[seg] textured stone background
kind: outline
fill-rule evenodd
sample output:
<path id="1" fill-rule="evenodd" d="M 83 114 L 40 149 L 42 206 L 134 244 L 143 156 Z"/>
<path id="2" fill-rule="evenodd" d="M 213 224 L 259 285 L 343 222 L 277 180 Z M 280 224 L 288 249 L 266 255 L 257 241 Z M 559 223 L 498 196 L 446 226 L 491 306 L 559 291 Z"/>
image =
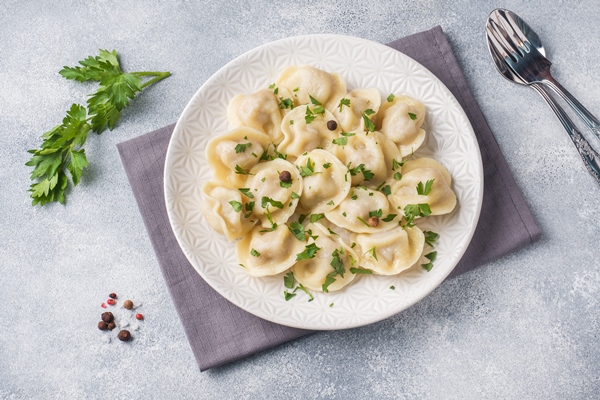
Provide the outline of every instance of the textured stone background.
<path id="1" fill-rule="evenodd" d="M 90 1 L 54 2 L 4 0 L 0 6 L 0 277 L 2 291 L 0 335 L 0 399 L 41 398 L 278 398 L 583 399 L 600 397 L 600 253 L 600 189 L 582 167 L 572 143 L 535 91 L 508 83 L 497 74 L 490 61 L 484 39 L 484 23 L 491 9 L 502 6 L 518 13 L 538 31 L 555 66 L 554 73 L 595 115 L 600 115 L 599 25 L 600 5 L 597 1 L 389 1 L 357 2 L 322 0 L 297 2 L 255 1 Z M 319 333 L 206 373 L 199 373 L 162 278 L 114 145 L 174 121 L 198 87 L 225 63 L 251 48 L 287 36 L 312 33 L 350 34 L 383 43 L 439 24 L 444 28 L 487 119 L 545 235 L 538 244 L 450 281 L 401 315 L 355 330 Z M 26 149 L 38 147 L 40 135 L 59 122 L 72 102 L 82 102 L 95 86 L 64 81 L 57 73 L 63 65 L 71 65 L 102 48 L 119 50 L 124 70 L 170 70 L 174 75 L 137 97 L 116 130 L 89 138 L 86 148 L 91 164 L 65 206 L 31 207 L 28 196 L 29 172 Z M 101 303 L 111 290 L 142 303 L 140 310 L 147 316 L 130 344 L 106 341 L 108 335 L 96 329 Z"/>

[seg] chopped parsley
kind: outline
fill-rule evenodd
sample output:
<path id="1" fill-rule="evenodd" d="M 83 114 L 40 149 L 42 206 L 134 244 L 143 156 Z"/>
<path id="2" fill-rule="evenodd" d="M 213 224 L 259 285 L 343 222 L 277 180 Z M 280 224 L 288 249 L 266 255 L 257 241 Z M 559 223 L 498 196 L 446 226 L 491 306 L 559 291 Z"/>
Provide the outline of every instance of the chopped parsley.
<path id="1" fill-rule="evenodd" d="M 353 274 L 372 274 L 372 271 L 367 269 L 357 268 L 352 267 L 351 269 L 350 267 L 350 272 Z"/>
<path id="2" fill-rule="evenodd" d="M 283 209 L 284 206 L 283 203 L 272 199 L 269 197 L 263 196 L 261 200 L 261 206 L 264 207 L 262 208 L 267 207 L 267 203 L 268 203 L 277 208 L 282 209 Z"/>
<path id="3" fill-rule="evenodd" d="M 296 261 L 297 261 L 314 258 L 316 254 L 321 248 L 317 247 L 316 243 L 311 243 L 305 247 L 304 251 L 301 252 L 296 255 Z"/>
<path id="4" fill-rule="evenodd" d="M 234 211 L 239 212 L 241 211 L 243 206 L 242 203 L 238 202 L 239 201 L 231 200 L 233 201 L 229 201 L 229 205 L 230 203 L 234 210 Z"/>
<path id="5" fill-rule="evenodd" d="M 244 170 L 238 165 L 236 164 L 235 168 L 235 172 L 236 174 L 245 175 L 255 175 L 253 174 L 252 174 L 248 171 Z"/>
<path id="6" fill-rule="evenodd" d="M 424 186 L 422 182 L 419 182 L 416 188 L 418 195 L 428 195 L 430 192 L 435 179 L 431 179 L 433 180 L 428 180 Z"/>
<path id="7" fill-rule="evenodd" d="M 314 107 L 313 110 L 312 110 L 315 115 L 324 115 L 325 111 L 325 108 L 321 106 L 317 106 L 319 107 Z"/>
<path id="8" fill-rule="evenodd" d="M 325 163 L 324 165 L 323 163 L 323 168 L 326 169 L 330 168 L 332 164 L 330 163 Z"/>
<path id="9" fill-rule="evenodd" d="M 286 290 L 284 292 L 284 297 L 286 301 L 288 301 L 292 298 L 296 296 L 296 293 L 291 293 Z"/>
<path id="10" fill-rule="evenodd" d="M 285 182 L 281 181 L 278 183 L 280 183 L 280 187 L 285 188 L 290 188 L 292 185 L 293 179 L 289 179 L 291 180 L 289 182 Z"/>
<path id="11" fill-rule="evenodd" d="M 291 271 L 284 276 L 284 286 L 289 289 L 292 289 L 294 285 L 295 281 L 294 275 Z"/>
<path id="12" fill-rule="evenodd" d="M 269 229 L 264 229 L 258 232 L 261 232 L 259 233 L 267 232 L 271 232 L 277 229 L 278 226 L 277 223 L 274 223 L 268 207 L 268 205 L 267 204 L 264 214 L 271 225 L 271 228 Z"/>
<path id="13" fill-rule="evenodd" d="M 322 291 L 326 293 L 330 292 L 328 290 L 328 288 L 329 286 L 337 280 L 334 277 L 338 274 L 336 273 L 338 272 L 334 271 L 332 272 L 326 276 L 325 282 L 322 285 Z"/>
<path id="14" fill-rule="evenodd" d="M 392 102 L 394 101 L 395 96 L 392 92 L 387 98 L 387 101 L 391 103 Z"/>
<path id="15" fill-rule="evenodd" d="M 397 169 L 401 168 L 403 164 L 403 162 L 398 162 L 397 160 L 393 159 L 392 166 L 392 170 L 395 171 Z"/>
<path id="16" fill-rule="evenodd" d="M 347 138 L 345 137 L 340 137 L 342 138 L 337 138 L 332 140 L 333 144 L 339 145 L 343 146 L 347 144 Z"/>
<path id="17" fill-rule="evenodd" d="M 371 228 L 371 227 L 368 222 L 367 222 L 359 216 L 357 216 L 357 219 L 360 221 L 365 225 L 370 228 Z"/>
<path id="18" fill-rule="evenodd" d="M 376 248 L 375 246 L 363 254 L 370 254 L 374 259 L 378 261 L 377 257 Z"/>
<path id="19" fill-rule="evenodd" d="M 325 204 L 328 205 L 334 205 L 334 201 L 332 200 L 327 203 Z"/>
<path id="20" fill-rule="evenodd" d="M 307 216 L 309 215 L 306 214 L 300 214 L 298 221 L 298 222 L 302 224 Z"/>
<path id="21" fill-rule="evenodd" d="M 425 270 L 429 272 L 433 267 L 433 262 L 436 260 L 437 256 L 437 251 L 435 251 L 425 255 L 426 258 L 429 259 L 429 262 L 425 264 L 421 264 L 421 265 Z"/>
<path id="22" fill-rule="evenodd" d="M 294 120 L 290 120 L 289 123 L 291 125 L 295 124 L 294 123 Z"/>
<path id="23" fill-rule="evenodd" d="M 243 194 L 249 198 L 254 198 L 254 195 L 251 193 L 250 188 L 238 188 L 239 191 Z"/>
<path id="24" fill-rule="evenodd" d="M 301 197 L 298 194 L 292 191 L 291 198 L 292 199 L 298 199 Z"/>
<path id="25" fill-rule="evenodd" d="M 299 240 L 303 242 L 306 241 L 305 230 L 304 232 L 304 227 L 301 223 L 294 221 L 289 224 L 288 228 L 293 235 Z"/>
<path id="26" fill-rule="evenodd" d="M 306 124 L 309 124 L 313 122 L 316 117 L 309 107 L 306 108 L 305 118 Z"/>
<path id="27" fill-rule="evenodd" d="M 417 115 L 413 113 L 408 113 L 409 116 L 411 120 L 415 120 L 417 119 Z"/>
<path id="28" fill-rule="evenodd" d="M 374 217 L 381 218 L 382 214 L 382 209 L 378 209 L 378 210 L 369 211 L 369 217 Z"/>
<path id="29" fill-rule="evenodd" d="M 425 217 L 431 214 L 430 208 L 428 204 L 409 204 L 404 207 L 404 214 L 406 221 L 405 227 L 410 227 L 414 226 L 413 222 L 414 218 L 419 217 Z"/>
<path id="30" fill-rule="evenodd" d="M 325 217 L 323 213 L 318 213 L 320 214 L 311 214 L 310 221 L 312 223 L 316 222 L 321 219 Z"/>
<path id="31" fill-rule="evenodd" d="M 396 218 L 397 214 L 389 214 L 384 218 L 381 220 L 385 222 L 390 222 L 394 220 Z"/>
<path id="32" fill-rule="evenodd" d="M 337 235 L 337 233 L 336 233 L 330 229 L 328 228 L 327 227 L 328 232 L 333 235 Z"/>
<path id="33" fill-rule="evenodd" d="M 350 99 L 344 98 L 342 98 L 339 103 L 339 111 L 341 114 L 343 106 L 345 106 L 350 107 L 350 103 L 351 103 Z"/>
<path id="34" fill-rule="evenodd" d="M 314 300 L 314 297 L 309 290 L 300 283 L 299 283 L 297 287 L 294 289 L 293 293 L 294 293 L 299 289 L 305 292 L 309 297 L 308 303 Z"/>
<path id="35" fill-rule="evenodd" d="M 371 115 L 375 113 L 372 109 L 367 109 L 362 113 L 362 117 L 365 124 L 366 129 L 370 132 L 372 132 L 375 130 L 375 126 L 371 119 L 370 120 L 369 115 Z"/>
<path id="36" fill-rule="evenodd" d="M 342 214 L 345 218 L 347 216 L 346 212 L 342 212 Z"/>
<path id="37" fill-rule="evenodd" d="M 285 160 L 287 159 L 287 155 L 279 152 L 278 151 L 276 147 L 274 147 L 274 150 L 276 157 L 281 159 Z"/>
<path id="38" fill-rule="evenodd" d="M 280 101 L 280 106 L 279 104 L 280 109 L 294 109 L 294 103 L 292 99 L 288 98 L 279 97 Z"/>
<path id="39" fill-rule="evenodd" d="M 235 150 L 236 154 L 239 153 L 245 152 L 248 147 L 249 149 L 252 145 L 251 141 L 247 143 L 243 143 L 238 144 L 235 146 Z"/>
<path id="40" fill-rule="evenodd" d="M 330 264 L 339 275 L 343 278 L 344 273 L 345 271 L 344 267 L 344 263 L 340 256 L 343 252 L 343 248 L 340 248 L 340 250 L 336 249 L 334 251 L 332 254 L 332 260 Z"/>
<path id="41" fill-rule="evenodd" d="M 319 106 L 323 104 L 309 94 L 309 96 L 310 100 L 313 105 L 317 105 Z"/>
<path id="42" fill-rule="evenodd" d="M 435 242 L 436 242 L 440 235 L 432 231 L 424 231 L 425 241 L 425 243 L 432 247 L 433 247 Z"/>
<path id="43" fill-rule="evenodd" d="M 391 195 L 391 189 L 390 185 L 385 185 L 381 190 L 381 192 L 385 194 L 387 196 Z"/>
<path id="44" fill-rule="evenodd" d="M 306 166 L 300 166 L 300 174 L 303 178 L 304 177 L 310 176 L 314 174 L 314 163 L 311 162 L 310 157 L 309 159 L 308 157 Z"/>
<path id="45" fill-rule="evenodd" d="M 393 176 L 394 179 L 397 180 L 401 180 L 402 178 L 402 176 L 400 172 L 395 172 Z"/>
<path id="46" fill-rule="evenodd" d="M 252 214 L 253 209 L 255 204 L 255 201 L 251 201 L 251 202 L 245 204 L 244 207 L 245 211 L 247 211 L 247 212 L 244 216 L 244 218 L 249 218 Z"/>
<path id="47" fill-rule="evenodd" d="M 259 257 L 260 255 L 260 254 L 257 250 L 253 249 L 252 249 L 250 253 L 251 255 L 255 257 Z"/>
<path id="48" fill-rule="evenodd" d="M 391 291 L 392 290 L 395 290 L 395 286 L 391 285 L 393 286 L 390 286 Z"/>

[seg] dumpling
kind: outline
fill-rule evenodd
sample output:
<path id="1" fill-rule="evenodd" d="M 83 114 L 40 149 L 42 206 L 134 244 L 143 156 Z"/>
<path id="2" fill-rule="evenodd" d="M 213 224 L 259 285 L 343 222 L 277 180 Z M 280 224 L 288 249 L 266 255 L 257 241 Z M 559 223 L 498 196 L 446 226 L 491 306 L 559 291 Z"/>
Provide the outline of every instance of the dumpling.
<path id="1" fill-rule="evenodd" d="M 393 229 L 383 232 L 371 234 L 359 234 L 356 239 L 361 249 L 361 267 L 369 269 L 377 274 L 384 275 L 395 275 L 409 268 L 419 260 L 423 251 L 425 241 L 423 232 L 416 226 L 403 228 L 399 226 Z"/>
<path id="2" fill-rule="evenodd" d="M 396 212 L 391 207 L 386 195 L 380 192 L 361 187 L 353 187 L 344 200 L 334 210 L 325 213 L 325 217 L 330 221 L 335 224 L 353 232 L 362 233 L 370 233 L 388 230 L 398 225 L 399 219 Z M 370 221 L 370 217 L 375 219 Z"/>
<path id="3" fill-rule="evenodd" d="M 244 267 L 246 272 L 252 276 L 265 276 L 278 274 L 290 268 L 296 261 L 296 255 L 304 250 L 306 242 L 298 240 L 290 231 L 286 225 L 283 224 L 278 226 L 275 230 L 265 232 L 264 228 L 260 226 L 255 227 L 252 231 L 236 243 L 236 253 L 239 261 Z"/>
<path id="4" fill-rule="evenodd" d="M 230 102 L 227 111 L 227 117 L 230 129 L 242 126 L 250 127 L 269 135 L 273 144 L 278 144 L 283 138 L 281 127 L 282 114 L 280 106 L 280 99 L 270 89 L 263 89 L 251 95 L 237 94 Z"/>
<path id="5" fill-rule="evenodd" d="M 204 217 L 212 228 L 219 233 L 224 234 L 230 242 L 241 237 L 252 229 L 252 227 L 256 224 L 256 220 L 249 211 L 239 191 L 231 188 L 223 187 L 222 182 L 214 181 L 207 181 L 202 188 L 202 209 Z"/>
<path id="6" fill-rule="evenodd" d="M 384 135 L 378 132 L 357 132 L 349 136 L 343 136 L 342 144 L 334 146 L 331 150 L 334 155 L 345 165 L 350 169 L 352 176 L 352 186 L 362 184 L 373 188 L 378 186 L 384 181 L 388 179 L 394 164 L 394 160 L 399 161 L 402 159 L 401 153 L 393 142 Z"/>
<path id="7" fill-rule="evenodd" d="M 346 83 L 340 75 L 335 73 L 331 73 L 306 65 L 298 67 L 291 66 L 283 70 L 276 81 L 279 88 L 285 88 L 293 95 L 297 105 L 311 103 L 310 95 L 322 104 L 325 108 L 330 109 L 335 106 L 335 102 L 346 93 Z"/>
<path id="8" fill-rule="evenodd" d="M 281 224 L 285 223 L 294 212 L 298 203 L 299 196 L 302 194 L 302 178 L 293 164 L 277 157 L 276 159 L 258 164 L 250 170 L 250 177 L 248 181 L 249 191 L 253 196 L 255 203 L 253 210 L 254 214 L 258 217 L 260 222 L 263 227 L 272 227 L 272 223 Z M 284 175 L 288 175 L 289 177 L 284 179 Z M 287 171 L 290 174 L 283 174 Z"/>
<path id="9" fill-rule="evenodd" d="M 428 204 L 431 210 L 431 215 L 439 215 L 446 214 L 452 211 L 456 204 L 456 195 L 450 187 L 443 173 L 437 168 L 428 168 L 415 169 L 407 173 L 403 174 L 402 179 L 394 182 L 391 186 L 391 195 L 388 197 L 391 203 L 399 210 L 403 210 L 407 204 Z M 417 187 L 420 182 L 425 189 L 429 180 L 433 180 L 433 184 L 427 194 L 418 194 Z"/>
<path id="10" fill-rule="evenodd" d="M 295 108 L 284 117 L 281 126 L 284 137 L 283 141 L 278 145 L 278 151 L 292 157 L 294 159 L 298 157 L 305 152 L 318 148 L 328 149 L 333 145 L 332 141 L 339 136 L 340 130 L 339 125 L 333 129 L 329 129 L 327 122 L 335 119 L 331 113 L 319 106 L 312 106 L 304 105 Z"/>
<path id="11" fill-rule="evenodd" d="M 355 274 L 351 273 L 350 268 L 357 267 L 358 255 L 350 248 L 344 244 L 338 241 L 318 223 L 310 224 L 305 228 L 311 230 L 313 234 L 309 239 L 306 250 L 309 250 L 311 246 L 318 248 L 312 258 L 302 259 L 297 262 L 291 269 L 296 280 L 310 290 L 331 292 L 330 291 L 340 290 L 354 280 Z M 325 291 L 323 287 L 326 283 Z"/>
<path id="12" fill-rule="evenodd" d="M 447 184 L 451 185 L 452 181 L 451 176 L 447 169 L 441 164 L 437 161 L 431 158 L 425 157 L 405 161 L 403 166 L 401 170 L 403 174 L 405 174 L 419 168 L 435 168 L 439 170 L 442 174 Z"/>
<path id="13" fill-rule="evenodd" d="M 363 118 L 363 113 L 370 108 L 375 114 L 381 106 L 381 99 L 380 92 L 375 88 L 368 88 L 366 89 L 357 89 L 353 90 L 341 98 L 337 100 L 337 105 L 330 110 L 337 120 L 344 132 L 367 131 Z M 342 104 L 341 101 L 343 97 L 350 104 Z"/>
<path id="14" fill-rule="evenodd" d="M 208 142 L 205 153 L 207 160 L 217 179 L 228 182 L 234 187 L 243 186 L 247 176 L 248 171 L 258 163 L 263 153 L 270 147 L 271 141 L 269 136 L 252 128 L 244 127 L 239 127 L 223 135 L 219 135 Z"/>
<path id="15" fill-rule="evenodd" d="M 392 102 L 386 102 L 382 105 L 376 118 L 377 122 L 376 126 L 378 130 L 388 136 L 392 141 L 398 145 L 403 157 L 410 155 L 418 149 L 424 141 L 426 133 L 421 127 L 425 118 L 425 106 L 420 102 L 407 96 L 395 96 Z"/>
<path id="16" fill-rule="evenodd" d="M 347 168 L 334 155 L 324 150 L 316 149 L 300 156 L 294 163 L 303 176 L 303 188 L 299 206 L 304 212 L 311 213 L 323 213 L 332 210 L 345 198 L 349 191 L 351 182 Z"/>

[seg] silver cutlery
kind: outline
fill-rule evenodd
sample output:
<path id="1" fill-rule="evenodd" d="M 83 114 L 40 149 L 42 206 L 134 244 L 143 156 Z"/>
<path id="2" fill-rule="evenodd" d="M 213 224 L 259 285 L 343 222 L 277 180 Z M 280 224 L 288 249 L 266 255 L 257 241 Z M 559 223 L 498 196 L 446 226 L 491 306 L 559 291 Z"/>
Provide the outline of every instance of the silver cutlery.
<path id="1" fill-rule="evenodd" d="M 496 68 L 507 79 L 516 83 L 530 86 L 540 94 L 552 109 L 567 132 L 577 149 L 588 171 L 600 185 L 600 156 L 575 126 L 568 115 L 560 105 L 551 95 L 548 88 L 560 95 L 574 110 L 591 131 L 600 138 L 600 122 L 551 76 L 550 71 L 551 62 L 545 57 L 545 51 L 537 34 L 517 15 L 507 10 L 497 9 L 490 14 L 486 26 L 488 47 Z"/>

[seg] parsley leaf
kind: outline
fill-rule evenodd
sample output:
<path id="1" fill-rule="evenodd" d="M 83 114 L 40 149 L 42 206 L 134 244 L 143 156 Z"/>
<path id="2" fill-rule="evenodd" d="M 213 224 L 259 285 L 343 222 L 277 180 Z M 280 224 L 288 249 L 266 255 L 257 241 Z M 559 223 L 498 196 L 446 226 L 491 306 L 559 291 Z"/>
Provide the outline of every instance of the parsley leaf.
<path id="1" fill-rule="evenodd" d="M 289 182 L 285 182 L 281 181 L 279 182 L 280 186 L 280 187 L 285 188 L 290 188 L 292 186 L 293 180 L 292 178 Z"/>
<path id="2" fill-rule="evenodd" d="M 401 180 L 402 178 L 402 176 L 400 172 L 395 172 L 393 176 L 394 179 L 397 180 Z"/>
<path id="3" fill-rule="evenodd" d="M 310 176 L 314 174 L 314 163 L 311 162 L 310 158 L 308 158 L 307 161 L 307 163 L 305 167 L 303 166 L 300 167 L 300 174 L 303 178 L 304 177 Z"/>
<path id="4" fill-rule="evenodd" d="M 250 188 L 238 188 L 239 191 L 243 194 L 249 198 L 254 198 L 254 195 L 251 193 Z"/>
<path id="5" fill-rule="evenodd" d="M 270 212 L 267 204 L 265 211 L 264 210 L 264 214 L 271 225 L 271 228 L 268 229 L 264 229 L 259 231 L 260 233 L 267 232 L 271 232 L 277 229 L 278 226 L 277 223 L 274 223 Z"/>
<path id="6" fill-rule="evenodd" d="M 263 196 L 261 200 L 261 205 L 263 208 L 267 206 L 267 202 L 268 203 L 277 208 L 282 209 L 283 209 L 284 206 L 282 202 L 278 201 L 266 196 Z"/>
<path id="7" fill-rule="evenodd" d="M 245 204 L 244 207 L 245 211 L 249 212 L 245 214 L 244 217 L 245 218 L 249 218 L 252 214 L 255 203 L 255 201 L 251 201 L 251 202 Z"/>
<path id="8" fill-rule="evenodd" d="M 343 254 L 343 248 L 339 249 L 341 250 L 335 249 L 332 255 L 332 260 L 330 264 L 337 273 L 338 274 L 343 278 L 345 270 L 344 265 L 344 263 L 339 254 Z"/>
<path id="9" fill-rule="evenodd" d="M 380 218 L 382 215 L 382 209 L 378 209 L 378 210 L 369 211 L 369 217 L 375 217 Z"/>
<path id="10" fill-rule="evenodd" d="M 435 251 L 425 255 L 425 257 L 429 259 L 431 261 L 430 262 L 425 264 L 421 264 L 421 265 L 425 270 L 429 272 L 433 267 L 433 262 L 436 260 L 437 256 L 437 251 Z"/>
<path id="11" fill-rule="evenodd" d="M 392 92 L 387 98 L 387 101 L 391 103 L 392 102 L 394 101 L 395 96 Z"/>
<path id="12" fill-rule="evenodd" d="M 405 227 L 410 227 L 414 226 L 413 222 L 414 218 L 419 217 L 425 217 L 431 214 L 430 208 L 428 204 L 407 204 L 404 208 L 404 214 L 406 222 Z"/>
<path id="13" fill-rule="evenodd" d="M 323 168 L 326 169 L 330 168 L 332 164 L 330 163 L 325 163 L 324 165 L 323 163 Z"/>
<path id="14" fill-rule="evenodd" d="M 314 297 L 310 291 L 300 283 L 299 283 L 297 287 L 294 289 L 293 293 L 294 293 L 299 289 L 305 292 L 309 297 L 308 303 L 314 300 Z"/>
<path id="15" fill-rule="evenodd" d="M 433 247 L 435 242 L 436 242 L 440 235 L 432 231 L 423 231 L 425 238 L 425 243 L 432 247 Z"/>
<path id="16" fill-rule="evenodd" d="M 260 254 L 257 250 L 253 249 L 252 248 L 250 254 L 255 257 L 261 256 L 260 255 Z"/>
<path id="17" fill-rule="evenodd" d="M 248 171 L 244 170 L 238 165 L 236 163 L 235 168 L 235 174 L 246 175 L 255 175 L 253 174 L 252 174 Z"/>
<path id="18" fill-rule="evenodd" d="M 350 272 L 353 274 L 372 274 L 372 271 L 367 269 L 357 268 L 352 267 L 351 269 L 350 267 Z"/>
<path id="19" fill-rule="evenodd" d="M 365 225 L 370 228 L 372 227 L 367 223 L 369 222 L 367 222 L 359 216 L 357 216 L 357 219 L 363 223 Z"/>
<path id="20" fill-rule="evenodd" d="M 298 261 L 306 259 L 310 259 L 314 258 L 316 254 L 321 248 L 317 247 L 316 243 L 311 243 L 305 247 L 304 251 L 301 252 L 296 255 L 296 261 Z"/>
<path id="21" fill-rule="evenodd" d="M 294 221 L 289 224 L 288 228 L 293 235 L 300 241 L 304 242 L 306 239 L 304 227 L 301 223 Z"/>
<path id="22" fill-rule="evenodd" d="M 323 213 L 319 213 L 321 214 L 312 214 L 310 218 L 310 222 L 312 223 L 316 222 L 321 219 L 325 217 Z"/>
<path id="23" fill-rule="evenodd" d="M 374 172 L 373 174 L 370 170 L 364 169 L 362 171 L 363 176 L 365 181 L 369 181 L 370 180 L 374 177 Z"/>
<path id="24" fill-rule="evenodd" d="M 343 106 L 345 106 L 350 107 L 350 103 L 351 103 L 350 99 L 344 98 L 342 98 L 339 103 L 339 111 L 341 114 Z"/>
<path id="25" fill-rule="evenodd" d="M 413 113 L 408 113 L 409 116 L 411 120 L 415 120 L 417 119 L 417 115 Z"/>
<path id="26" fill-rule="evenodd" d="M 253 143 L 249 142 L 248 143 L 241 144 L 243 143 L 238 144 L 235 146 L 235 150 L 236 154 L 239 153 L 245 152 L 247 148 L 251 147 Z"/>
<path id="27" fill-rule="evenodd" d="M 315 105 L 321 106 L 323 104 L 309 94 L 309 97 L 312 104 Z"/>
<path id="28" fill-rule="evenodd" d="M 385 194 L 387 196 L 391 195 L 391 189 L 390 185 L 385 185 L 382 189 L 381 187 L 381 192 Z"/>
<path id="29" fill-rule="evenodd" d="M 435 179 L 431 179 L 433 180 L 428 180 L 424 186 L 422 182 L 419 182 L 416 188 L 418 195 L 428 195 L 430 192 Z"/>
<path id="30" fill-rule="evenodd" d="M 291 198 L 292 199 L 299 199 L 300 197 L 297 193 L 293 192 L 292 191 Z"/>
<path id="31" fill-rule="evenodd" d="M 289 289 L 292 289 L 294 285 L 295 281 L 294 275 L 291 271 L 284 276 L 284 286 Z"/>
<path id="32" fill-rule="evenodd" d="M 284 297 L 286 301 L 288 301 L 292 298 L 296 296 L 296 294 L 295 293 L 291 293 L 286 290 L 285 292 L 284 290 Z"/>
<path id="33" fill-rule="evenodd" d="M 325 108 L 321 106 L 317 106 L 319 107 L 314 107 L 312 111 L 316 115 L 321 114 L 319 115 L 324 115 L 325 111 Z"/>
<path id="34" fill-rule="evenodd" d="M 339 145 L 343 146 L 347 144 L 347 138 L 345 137 L 340 137 L 342 138 L 337 138 L 332 140 L 333 144 Z"/>
<path id="35" fill-rule="evenodd" d="M 377 257 L 376 248 L 375 246 L 374 246 L 366 252 L 365 251 L 364 255 L 369 254 L 376 260 L 378 261 Z"/>
<path id="36" fill-rule="evenodd" d="M 234 211 L 239 212 L 241 211 L 243 206 L 242 203 L 241 203 L 237 201 L 233 200 L 228 203 L 233 207 Z"/>
<path id="37" fill-rule="evenodd" d="M 397 214 L 389 214 L 384 218 L 381 220 L 385 222 L 390 222 L 394 220 L 396 218 Z"/>
<path id="38" fill-rule="evenodd" d="M 337 280 L 333 277 L 337 276 L 337 272 L 335 271 L 332 272 L 326 276 L 325 282 L 322 285 L 322 291 L 326 293 L 329 293 L 328 288 L 331 284 L 335 282 Z"/>
<path id="39" fill-rule="evenodd" d="M 371 119 L 367 116 L 370 115 L 365 112 L 370 110 L 366 110 L 363 114 L 362 112 L 362 116 L 365 126 L 365 128 L 370 132 L 374 132 L 375 128 L 375 126 Z"/>
<path id="40" fill-rule="evenodd" d="M 403 164 L 402 162 L 398 162 L 397 160 L 393 159 L 392 166 L 392 170 L 395 171 L 397 169 L 401 168 Z"/>
<path id="41" fill-rule="evenodd" d="M 294 109 L 294 103 L 292 99 L 288 98 L 279 97 L 280 101 L 280 106 L 279 104 L 280 109 L 288 109 L 288 108 L 292 110 Z M 290 125 L 291 124 L 294 122 L 290 121 Z"/>
<path id="42" fill-rule="evenodd" d="M 310 124 L 316 117 L 309 107 L 307 107 L 306 110 L 305 116 L 305 120 L 306 124 Z"/>

